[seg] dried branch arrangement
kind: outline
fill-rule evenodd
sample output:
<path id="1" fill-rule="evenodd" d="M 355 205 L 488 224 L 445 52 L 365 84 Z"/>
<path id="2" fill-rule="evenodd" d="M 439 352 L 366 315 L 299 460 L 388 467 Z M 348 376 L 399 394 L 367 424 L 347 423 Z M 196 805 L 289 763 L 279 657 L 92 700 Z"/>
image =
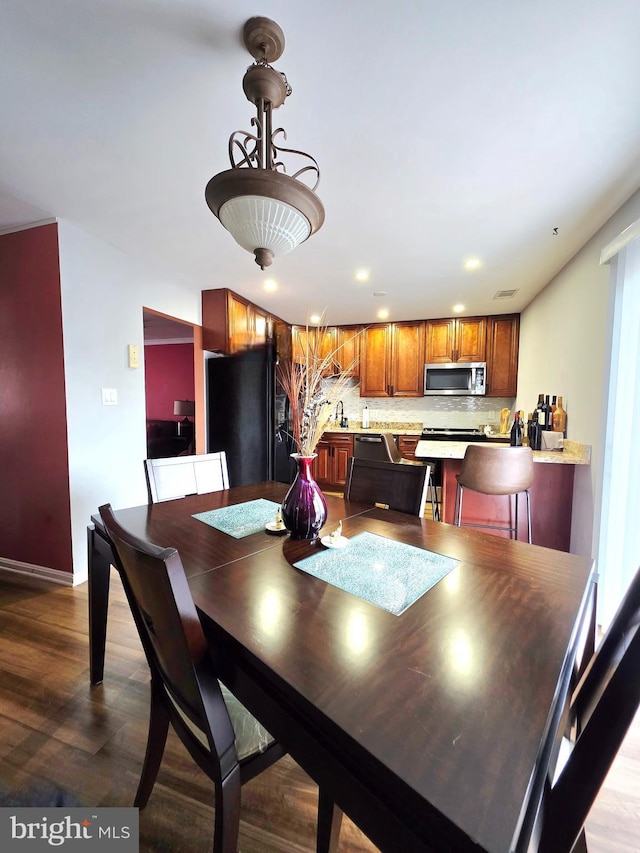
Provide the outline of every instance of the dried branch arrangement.
<path id="1" fill-rule="evenodd" d="M 306 335 L 301 362 L 289 361 L 278 364 L 277 371 L 279 380 L 289 400 L 294 442 L 298 453 L 303 456 L 312 456 L 335 406 L 344 394 L 351 381 L 353 369 L 359 363 L 357 358 L 347 365 L 342 365 L 338 373 L 333 373 L 333 369 L 340 364 L 339 355 L 343 345 L 326 354 L 322 354 L 323 346 L 327 333 L 327 326 L 323 324 L 316 327 L 306 326 Z M 361 332 L 353 332 L 355 337 Z"/>

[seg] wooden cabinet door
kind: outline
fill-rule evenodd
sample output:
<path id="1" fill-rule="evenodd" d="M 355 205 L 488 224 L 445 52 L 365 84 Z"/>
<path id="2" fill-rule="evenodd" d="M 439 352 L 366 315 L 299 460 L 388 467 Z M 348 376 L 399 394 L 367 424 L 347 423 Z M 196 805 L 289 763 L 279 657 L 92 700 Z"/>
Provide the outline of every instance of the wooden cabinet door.
<path id="1" fill-rule="evenodd" d="M 292 360 L 297 363 L 305 363 L 311 352 L 315 352 L 316 356 L 321 360 L 333 353 L 336 348 L 336 342 L 337 332 L 335 327 L 328 327 L 321 329 L 292 326 Z M 336 361 L 332 359 L 323 370 L 323 375 L 331 375 L 337 372 Z"/>
<path id="2" fill-rule="evenodd" d="M 395 324 L 393 328 L 393 338 L 391 372 L 391 395 L 395 397 L 422 397 L 424 393 L 425 322 L 421 322 Z"/>
<path id="3" fill-rule="evenodd" d="M 338 347 L 337 360 L 340 372 L 345 371 L 349 375 L 356 377 L 360 375 L 360 351 L 361 327 L 337 327 L 336 347 Z"/>
<path id="4" fill-rule="evenodd" d="M 390 367 L 392 340 L 392 327 L 387 324 L 375 324 L 364 330 L 361 340 L 360 385 L 360 397 L 390 397 Z"/>
<path id="5" fill-rule="evenodd" d="M 487 379 L 486 390 L 487 396 L 500 397 L 515 397 L 517 390 L 517 379 L 519 344 L 519 314 L 492 316 L 488 318 L 487 363 Z"/>
<path id="6" fill-rule="evenodd" d="M 229 343 L 229 352 L 233 353 L 241 351 L 251 345 L 252 334 L 249 303 L 239 298 L 229 290 L 228 292 Z"/>
<path id="7" fill-rule="evenodd" d="M 485 317 L 476 318 L 460 318 L 456 320 L 456 335 L 454 351 L 456 362 L 482 362 L 486 360 L 486 337 L 487 321 Z"/>
<path id="8" fill-rule="evenodd" d="M 426 320 L 426 363 L 442 363 L 486 361 L 486 318 L 471 317 L 469 318 Z"/>
<path id="9" fill-rule="evenodd" d="M 317 457 L 313 460 L 312 467 L 312 473 L 313 477 L 320 486 L 327 486 L 330 481 L 330 445 L 328 441 L 321 439 L 316 446 Z"/>
<path id="10" fill-rule="evenodd" d="M 425 363 L 449 363 L 454 360 L 455 338 L 456 328 L 454 319 L 426 320 L 426 348 Z"/>
<path id="11" fill-rule="evenodd" d="M 331 484 L 334 488 L 343 489 L 346 484 L 346 480 L 348 467 L 348 461 L 353 456 L 354 442 L 353 434 L 334 434 L 330 436 L 331 454 L 332 458 L 331 467 Z"/>

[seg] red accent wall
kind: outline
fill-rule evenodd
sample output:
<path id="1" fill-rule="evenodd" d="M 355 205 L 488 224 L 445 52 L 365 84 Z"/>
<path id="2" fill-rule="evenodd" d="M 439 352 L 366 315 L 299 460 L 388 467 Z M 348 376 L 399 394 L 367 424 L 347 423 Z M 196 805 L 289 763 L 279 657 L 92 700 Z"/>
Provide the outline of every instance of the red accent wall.
<path id="1" fill-rule="evenodd" d="M 183 419 L 173 414 L 174 400 L 194 400 L 194 346 L 190 343 L 183 344 L 149 345 L 144 349 L 145 373 L 146 417 L 151 420 L 173 420 L 178 421 Z"/>
<path id="2" fill-rule="evenodd" d="M 57 225 L 52 224 L 0 236 L 0 503 L 2 510 L 0 521 L 0 557 L 72 573 L 72 549 L 62 320 Z"/>

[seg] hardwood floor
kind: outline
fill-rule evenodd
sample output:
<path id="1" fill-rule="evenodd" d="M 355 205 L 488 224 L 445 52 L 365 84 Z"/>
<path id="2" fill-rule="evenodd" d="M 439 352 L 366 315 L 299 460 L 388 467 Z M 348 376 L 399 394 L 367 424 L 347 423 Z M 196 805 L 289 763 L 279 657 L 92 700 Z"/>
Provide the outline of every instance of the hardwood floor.
<path id="1" fill-rule="evenodd" d="M 0 786 L 21 791 L 43 781 L 62 787 L 80 805 L 111 806 L 132 804 L 146 742 L 148 715 L 148 670 L 117 574 L 113 571 L 104 684 L 89 686 L 88 651 L 87 587 L 64 588 L 10 572 L 0 573 Z M 318 792 L 314 784 L 288 756 L 243 788 L 239 849 L 245 853 L 308 853 L 315 850 L 315 818 Z M 205 850 L 211 846 L 213 795 L 209 781 L 197 768 L 175 736 L 170 734 L 165 757 L 150 802 L 140 814 L 140 852 L 151 853 Z M 640 848 L 640 718 L 639 714 L 590 816 L 587 832 L 590 853 L 636 853 Z M 341 853 L 375 853 L 377 848 L 345 817 L 339 847 Z"/>

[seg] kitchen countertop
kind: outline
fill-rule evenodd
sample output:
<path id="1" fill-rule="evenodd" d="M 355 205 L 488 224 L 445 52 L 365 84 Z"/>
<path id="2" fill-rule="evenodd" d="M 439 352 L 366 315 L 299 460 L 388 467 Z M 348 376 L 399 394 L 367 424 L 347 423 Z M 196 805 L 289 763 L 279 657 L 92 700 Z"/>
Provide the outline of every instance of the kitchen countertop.
<path id="1" fill-rule="evenodd" d="M 534 462 L 543 463 L 581 465 L 589 465 L 591 461 L 591 446 L 564 439 L 564 451 L 533 451 Z M 469 442 L 453 441 L 436 441 L 420 440 L 415 450 L 416 458 L 449 459 L 462 460 Z M 487 446 L 486 442 L 476 442 L 480 446 Z M 505 445 L 504 450 L 508 453 L 509 447 Z"/>
<path id="2" fill-rule="evenodd" d="M 423 427 L 422 423 L 378 422 L 370 421 L 370 428 L 363 428 L 361 422 L 354 421 L 349 423 L 348 427 L 344 429 L 338 426 L 337 423 L 332 421 L 325 426 L 325 432 L 368 434 L 378 434 L 382 432 L 391 432 L 397 435 L 413 435 L 418 436 L 422 434 Z"/>

